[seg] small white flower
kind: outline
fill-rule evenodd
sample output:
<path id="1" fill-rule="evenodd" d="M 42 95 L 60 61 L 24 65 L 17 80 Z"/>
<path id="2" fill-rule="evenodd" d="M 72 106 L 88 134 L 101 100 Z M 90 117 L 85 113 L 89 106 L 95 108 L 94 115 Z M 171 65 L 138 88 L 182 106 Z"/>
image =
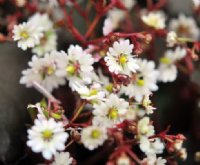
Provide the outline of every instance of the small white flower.
<path id="1" fill-rule="evenodd" d="M 157 82 L 157 78 L 159 73 L 156 69 L 155 71 L 155 63 L 152 61 L 148 61 L 145 59 L 138 59 L 135 61 L 139 68 L 136 73 L 132 74 L 132 79 L 131 83 L 127 86 L 123 86 L 121 89 L 121 92 L 124 93 L 130 97 L 136 97 L 134 98 L 138 101 L 141 101 L 143 97 L 143 96 L 147 95 L 151 93 L 151 91 L 155 91 L 158 89 Z"/>
<path id="2" fill-rule="evenodd" d="M 14 41 L 18 41 L 18 47 L 22 48 L 23 50 L 27 50 L 27 48 L 32 48 L 36 45 L 39 44 L 40 40 L 43 36 L 43 32 L 42 34 L 40 27 L 38 27 L 30 22 L 24 22 L 24 23 L 17 25 L 14 26 L 13 33 L 14 34 L 13 37 Z"/>
<path id="3" fill-rule="evenodd" d="M 65 52 L 60 52 L 54 51 L 49 54 L 47 54 L 42 58 L 38 58 L 37 56 L 33 56 L 31 62 L 29 62 L 29 66 L 32 68 L 22 71 L 23 76 L 20 80 L 21 85 L 22 84 L 24 84 L 28 87 L 32 87 L 34 80 L 45 88 L 50 92 L 55 88 L 56 88 L 60 85 L 64 85 L 65 83 L 65 79 L 62 77 L 60 77 L 55 74 L 57 69 L 58 69 L 58 60 L 62 61 L 64 55 L 62 54 Z"/>
<path id="4" fill-rule="evenodd" d="M 171 31 L 167 33 L 167 39 L 166 37 L 167 46 L 172 47 L 177 43 L 177 34 L 173 31 Z"/>
<path id="5" fill-rule="evenodd" d="M 124 154 L 120 156 L 117 160 L 116 165 L 131 165 L 131 161 L 129 157 L 126 155 Z"/>
<path id="6" fill-rule="evenodd" d="M 17 6 L 20 7 L 24 7 L 26 5 L 27 1 L 28 0 L 15 0 Z"/>
<path id="7" fill-rule="evenodd" d="M 94 108 L 93 113 L 95 117 L 93 119 L 93 124 L 95 125 L 109 127 L 114 127 L 116 123 L 117 124 L 123 121 L 124 117 L 124 114 L 127 112 L 129 104 L 125 100 L 120 98 L 116 95 L 115 94 L 111 94 L 105 101 L 102 101 L 97 104 L 94 105 Z"/>
<path id="8" fill-rule="evenodd" d="M 181 148 L 183 149 L 179 150 L 179 154 L 178 152 L 180 158 L 183 160 L 186 160 L 187 158 L 187 152 L 185 148 Z"/>
<path id="9" fill-rule="evenodd" d="M 147 165 L 164 165 L 168 162 L 166 160 L 161 157 L 158 157 L 157 159 L 156 154 L 149 154 L 148 153 L 147 158 L 143 159 L 143 161 L 141 161 Z"/>
<path id="10" fill-rule="evenodd" d="M 131 10 L 136 3 L 136 1 L 134 0 L 120 0 L 123 5 L 129 10 Z"/>
<path id="11" fill-rule="evenodd" d="M 93 70 L 93 66 L 94 60 L 91 55 L 86 53 L 80 46 L 76 45 L 70 45 L 69 50 L 68 48 L 68 53 L 64 55 L 64 58 L 61 62 L 59 59 L 58 64 L 58 69 L 56 72 L 57 75 L 62 77 L 66 77 L 69 81 L 69 86 L 73 89 L 71 90 L 75 90 L 74 87 L 74 83 L 78 81 L 78 82 L 83 81 L 86 83 L 91 83 L 91 79 L 90 76 Z"/>
<path id="12" fill-rule="evenodd" d="M 140 148 L 146 155 L 151 154 L 159 154 L 163 153 L 164 147 L 164 145 L 159 138 L 153 139 L 148 139 L 147 137 L 143 136 L 142 138 L 141 136 L 140 143 Z"/>
<path id="13" fill-rule="evenodd" d="M 181 13 L 177 19 L 172 19 L 169 23 L 169 29 L 176 32 L 176 33 L 179 37 L 190 38 L 194 40 L 198 40 L 200 32 L 199 33 L 199 29 L 193 17 L 186 17 L 186 16 L 182 14 Z"/>
<path id="14" fill-rule="evenodd" d="M 158 80 L 164 82 L 172 82 L 176 79 L 177 75 L 177 71 L 178 72 L 176 67 L 175 62 L 183 58 L 186 54 L 186 49 L 178 47 L 173 51 L 171 50 L 166 51 L 164 57 L 161 58 L 160 61 L 161 62 L 158 68 L 159 72 Z"/>
<path id="15" fill-rule="evenodd" d="M 111 21 L 112 20 L 108 18 L 106 19 L 105 19 L 103 27 L 103 34 L 104 36 L 109 34 L 110 33 L 114 30 L 113 25 Z"/>
<path id="16" fill-rule="evenodd" d="M 161 29 L 165 28 L 166 24 L 165 26 L 165 21 L 166 19 L 164 13 L 161 11 L 154 11 L 150 12 L 146 14 L 142 14 L 141 18 L 143 22 L 147 25 L 156 29 Z"/>
<path id="17" fill-rule="evenodd" d="M 132 54 L 133 45 L 132 43 L 131 45 L 129 40 L 121 40 L 119 41 L 115 41 L 113 45 L 113 47 L 110 47 L 108 53 L 107 51 L 107 55 L 105 58 L 106 64 L 109 68 L 110 73 L 111 72 L 113 72 L 116 74 L 125 74 L 130 75 L 131 72 L 136 72 L 136 69 L 140 68 L 137 65 L 133 55 Z"/>
<path id="18" fill-rule="evenodd" d="M 76 92 L 77 91 L 82 99 L 91 100 L 95 101 L 96 99 L 96 101 L 101 100 L 105 97 L 105 91 L 102 90 L 102 86 L 98 83 L 95 82 L 86 86 L 86 85 L 80 83 L 79 84 L 77 80 L 75 83 L 74 81 L 73 88 Z"/>
<path id="19" fill-rule="evenodd" d="M 154 127 L 155 126 L 151 125 L 149 117 L 145 117 L 143 118 L 138 121 L 137 128 L 137 132 L 139 136 L 146 136 L 148 137 L 153 135 L 155 131 L 154 132 Z"/>
<path id="20" fill-rule="evenodd" d="M 200 4 L 200 0 L 192 0 L 195 8 L 199 8 Z"/>
<path id="21" fill-rule="evenodd" d="M 107 132 L 105 128 L 96 126 L 88 126 L 90 127 L 83 128 L 82 132 L 81 133 L 81 140 L 84 146 L 90 150 L 93 150 L 102 145 L 103 145 L 104 142 L 107 138 Z"/>
<path id="22" fill-rule="evenodd" d="M 73 159 L 74 158 L 70 157 L 70 153 L 68 152 L 57 152 L 54 157 L 54 162 L 50 164 L 53 165 L 71 165 L 73 160 Z"/>
<path id="23" fill-rule="evenodd" d="M 52 51 L 56 50 L 57 44 L 57 36 L 55 31 L 54 30 L 50 30 L 46 32 L 45 32 L 43 37 L 40 40 L 40 44 L 35 46 L 32 50 L 33 53 L 38 55 L 39 56 L 43 56 L 43 55 Z"/>
<path id="24" fill-rule="evenodd" d="M 51 160 L 52 156 L 56 154 L 56 151 L 61 151 L 65 149 L 65 143 L 68 137 L 68 133 L 64 132 L 63 124 L 60 122 L 55 122 L 55 120 L 51 118 L 52 119 L 46 120 L 40 120 L 36 119 L 34 122 L 34 126 L 30 129 L 28 131 L 28 139 L 27 144 L 33 151 L 37 153 L 41 152 L 44 158 L 49 160 L 50 158 Z"/>
<path id="25" fill-rule="evenodd" d="M 149 98 L 150 94 L 146 95 L 145 95 L 142 100 L 142 106 L 144 106 L 146 111 L 146 115 L 147 113 L 148 115 L 153 113 L 153 110 L 157 109 L 150 104 L 152 103 L 151 100 Z"/>
<path id="26" fill-rule="evenodd" d="M 40 28 L 43 32 L 47 31 L 52 30 L 53 26 L 53 22 L 52 22 L 47 14 L 43 14 L 37 13 L 35 14 L 29 18 L 29 22 L 33 25 L 39 27 L 40 27 Z"/>

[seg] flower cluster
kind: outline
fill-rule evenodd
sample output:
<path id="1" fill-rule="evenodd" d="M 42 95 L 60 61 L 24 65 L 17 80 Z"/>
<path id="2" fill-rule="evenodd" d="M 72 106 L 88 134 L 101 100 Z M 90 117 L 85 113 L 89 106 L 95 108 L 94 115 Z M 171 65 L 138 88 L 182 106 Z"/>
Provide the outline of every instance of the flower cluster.
<path id="1" fill-rule="evenodd" d="M 142 28 L 134 31 L 130 14 L 133 8 L 137 8 L 137 3 L 133 0 L 125 0 L 95 1 L 89 2 L 89 8 L 93 8 L 97 13 L 91 24 L 88 16 L 89 12 L 82 10 L 81 5 L 79 1 L 58 1 L 49 1 L 51 8 L 60 9 L 62 19 L 58 21 L 52 18 L 47 14 L 36 13 L 30 17 L 27 21 L 13 27 L 13 40 L 17 42 L 18 46 L 23 50 L 31 49 L 33 54 L 32 59 L 28 63 L 29 68 L 23 71 L 20 83 L 26 85 L 26 87 L 33 87 L 47 97 L 47 100 L 28 106 L 28 110 L 34 111 L 34 125 L 28 129 L 28 138 L 27 145 L 31 148 L 33 152 L 41 153 L 44 158 L 53 165 L 70 164 L 76 164 L 76 154 L 69 154 L 68 147 L 74 143 L 82 145 L 87 149 L 92 151 L 102 147 L 110 147 L 114 148 L 108 157 L 107 164 L 128 165 L 134 164 L 151 165 L 163 165 L 175 160 L 175 156 L 184 160 L 187 156 L 186 150 L 182 146 L 185 137 L 181 134 L 177 135 L 168 135 L 168 128 L 162 132 L 157 132 L 153 121 L 150 116 L 157 109 L 152 105 L 151 97 L 155 91 L 159 90 L 159 82 L 172 82 L 176 80 L 179 71 L 186 71 L 190 72 L 193 68 L 192 62 L 197 56 L 195 53 L 195 46 L 198 42 L 199 32 L 197 25 L 194 19 L 181 15 L 176 19 L 169 20 L 169 25 L 166 24 L 167 16 L 161 9 L 163 3 L 155 5 L 151 3 L 148 8 L 137 13 L 137 18 L 140 22 Z M 72 112 L 72 116 L 67 116 L 62 105 L 66 100 L 60 100 L 56 99 L 52 92 L 61 86 L 69 86 L 76 99 L 76 109 L 65 109 Z M 79 44 L 76 45 L 70 44 L 66 50 L 57 51 L 57 41 L 56 28 L 64 29 L 69 31 Z M 89 27 L 84 36 L 74 25 L 73 19 L 66 9 L 66 6 L 76 10 L 83 18 Z M 163 56 L 157 60 L 156 53 L 152 48 L 155 44 L 157 37 L 164 39 L 167 48 Z M 97 22 L 106 16 L 102 30 L 104 36 L 99 36 L 94 33 Z M 193 48 L 188 47 L 187 42 L 194 44 Z M 48 3 L 44 1 L 41 3 Z"/>

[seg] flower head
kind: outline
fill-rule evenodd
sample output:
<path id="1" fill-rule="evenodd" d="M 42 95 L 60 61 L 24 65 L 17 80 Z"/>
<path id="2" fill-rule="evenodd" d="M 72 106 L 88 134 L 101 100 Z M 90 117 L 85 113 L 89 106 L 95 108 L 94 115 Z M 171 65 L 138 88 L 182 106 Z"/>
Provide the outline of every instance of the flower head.
<path id="1" fill-rule="evenodd" d="M 71 158 L 69 152 L 57 152 L 54 157 L 54 161 L 50 164 L 53 165 L 71 165 L 73 160 L 72 156 Z"/>
<path id="2" fill-rule="evenodd" d="M 48 120 L 40 120 L 36 119 L 34 122 L 34 126 L 30 129 L 28 131 L 28 138 L 27 145 L 32 148 L 33 151 L 37 153 L 41 152 L 44 158 L 47 159 L 51 159 L 54 154 L 55 156 L 56 152 L 57 151 L 61 151 L 65 149 L 65 143 L 68 137 L 68 133 L 64 132 L 63 124 L 61 122 L 57 122 L 53 119 L 52 118 Z"/>
<path id="3" fill-rule="evenodd" d="M 18 41 L 18 47 L 23 48 L 21 49 L 26 50 L 28 48 L 32 48 L 38 44 L 39 44 L 40 40 L 43 36 L 43 34 L 40 27 L 38 27 L 30 22 L 25 23 L 24 21 L 24 23 L 17 25 L 14 26 L 13 33 L 13 37 L 14 41 Z"/>
<path id="4" fill-rule="evenodd" d="M 105 58 L 106 64 L 109 68 L 109 71 L 114 73 L 117 74 L 125 74 L 129 75 L 133 72 L 134 73 L 139 68 L 138 65 L 137 65 L 133 55 L 132 54 L 133 44 L 130 44 L 129 40 L 122 40 L 114 42 L 113 47 L 110 47 L 108 53 L 107 51 L 107 55 Z"/>
<path id="5" fill-rule="evenodd" d="M 84 128 L 81 133 L 81 140 L 84 146 L 90 150 L 93 150 L 99 146 L 101 146 L 107 138 L 107 132 L 105 128 L 96 126 L 90 126 L 85 128 Z"/>

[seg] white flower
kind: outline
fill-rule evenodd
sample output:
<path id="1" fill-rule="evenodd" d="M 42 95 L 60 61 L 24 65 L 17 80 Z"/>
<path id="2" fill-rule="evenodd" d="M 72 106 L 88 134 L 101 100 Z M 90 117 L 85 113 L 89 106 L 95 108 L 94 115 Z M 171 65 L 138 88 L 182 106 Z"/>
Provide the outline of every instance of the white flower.
<path id="1" fill-rule="evenodd" d="M 108 53 L 107 51 L 107 55 L 105 58 L 106 64 L 109 68 L 110 73 L 111 72 L 113 72 L 116 74 L 125 74 L 129 75 L 132 72 L 136 72 L 136 69 L 140 68 L 137 65 L 133 55 L 132 54 L 133 44 L 130 44 L 129 40 L 121 40 L 119 41 L 115 41 L 113 45 L 113 47 L 110 47 Z"/>
<path id="2" fill-rule="evenodd" d="M 31 48 L 38 44 L 39 44 L 40 40 L 43 36 L 43 32 L 42 34 L 40 27 L 38 27 L 30 22 L 25 23 L 24 21 L 24 23 L 17 25 L 14 26 L 13 33 L 14 34 L 13 37 L 14 41 L 18 41 L 18 47 L 23 48 L 21 49 L 26 50 L 27 48 Z"/>
<path id="3" fill-rule="evenodd" d="M 162 153 L 164 149 L 164 145 L 159 138 L 151 139 L 146 138 L 148 137 L 143 136 L 142 138 L 141 136 L 140 143 L 140 148 L 146 155 L 151 154 L 160 154 Z"/>
<path id="4" fill-rule="evenodd" d="M 151 125 L 149 117 L 145 117 L 143 118 L 138 121 L 137 128 L 137 132 L 139 136 L 146 136 L 148 137 L 153 135 L 155 131 L 154 132 L 154 127 L 155 126 Z"/>
<path id="5" fill-rule="evenodd" d="M 89 126 L 85 128 L 84 127 L 81 133 L 81 140 L 83 144 L 87 149 L 92 150 L 93 150 L 102 145 L 103 145 L 104 142 L 107 138 L 107 132 L 105 128 L 96 126 Z"/>
<path id="6" fill-rule="evenodd" d="M 91 100 L 95 101 L 95 100 L 99 101 L 97 100 L 102 100 L 105 96 L 105 92 L 106 91 L 102 90 L 102 86 L 98 83 L 95 82 L 86 86 L 86 85 L 80 83 L 79 84 L 77 80 L 75 83 L 74 81 L 73 88 L 74 90 L 78 92 L 82 99 Z"/>
<path id="7" fill-rule="evenodd" d="M 120 0 L 123 5 L 129 10 L 131 10 L 136 3 L 136 1 L 134 0 Z"/>
<path id="8" fill-rule="evenodd" d="M 158 88 L 157 83 L 156 85 L 158 74 L 160 73 L 156 70 L 155 69 L 155 63 L 152 61 L 148 61 L 145 59 L 138 59 L 135 61 L 139 68 L 136 73 L 132 74 L 132 78 L 131 82 L 128 86 L 124 86 L 121 88 L 121 92 L 124 93 L 130 97 L 136 97 L 134 98 L 138 101 L 141 101 L 143 97 L 143 96 L 147 95 L 151 93 L 151 91 L 156 91 Z"/>
<path id="9" fill-rule="evenodd" d="M 141 18 L 143 22 L 147 25 L 156 29 L 161 29 L 165 28 L 166 24 L 165 26 L 165 21 L 166 19 L 164 13 L 161 11 L 154 11 L 150 12 L 146 14 L 142 14 Z"/>
<path id="10" fill-rule="evenodd" d="M 179 157 L 183 160 L 186 160 L 187 158 L 187 152 L 185 148 L 181 148 L 183 149 L 179 150 L 178 155 L 179 153 Z"/>
<path id="11" fill-rule="evenodd" d="M 171 31 L 167 33 L 167 39 L 166 37 L 167 46 L 172 47 L 177 43 L 177 34 L 173 31 Z"/>
<path id="12" fill-rule="evenodd" d="M 46 32 L 45 32 L 43 37 L 41 38 L 40 43 L 40 44 L 35 46 L 32 50 L 32 52 L 38 55 L 38 56 L 42 56 L 46 53 L 48 53 L 52 51 L 56 50 L 57 44 L 57 36 L 54 30 L 50 30 Z"/>
<path id="13" fill-rule="evenodd" d="M 164 165 L 168 162 L 166 160 L 161 157 L 158 157 L 157 159 L 156 154 L 149 154 L 148 153 L 147 158 L 143 159 L 143 161 L 142 162 L 147 164 L 145 165 Z"/>
<path id="14" fill-rule="evenodd" d="M 65 83 L 65 79 L 62 77 L 60 77 L 55 74 L 57 69 L 58 69 L 58 60 L 62 61 L 64 54 L 64 52 L 60 52 L 54 51 L 49 54 L 47 54 L 42 58 L 38 58 L 37 56 L 33 56 L 31 62 L 29 62 L 29 66 L 32 68 L 22 71 L 23 76 L 20 80 L 21 85 L 22 84 L 24 84 L 28 87 L 32 87 L 32 83 L 35 81 L 41 85 L 45 88 L 50 92 L 55 88 L 56 88 L 60 85 L 64 85 Z"/>
<path id="15" fill-rule="evenodd" d="M 195 8 L 199 8 L 200 4 L 200 0 L 192 0 Z"/>
<path id="16" fill-rule="evenodd" d="M 58 63 L 58 67 L 59 67 L 56 73 L 58 76 L 66 77 L 69 81 L 69 86 L 73 89 L 71 90 L 75 90 L 74 87 L 74 83 L 78 81 L 79 82 L 83 81 L 87 83 L 91 83 L 91 79 L 90 76 L 93 70 L 93 66 L 94 60 L 90 54 L 88 54 L 85 52 L 83 50 L 80 46 L 76 45 L 70 45 L 69 49 L 68 50 L 68 54 L 65 54 L 64 58 L 61 62 L 59 59 Z"/>
<path id="17" fill-rule="evenodd" d="M 47 159 L 51 159 L 54 154 L 55 156 L 56 152 L 57 151 L 61 151 L 65 149 L 65 143 L 68 137 L 68 133 L 64 132 L 63 124 L 60 122 L 55 122 L 55 120 L 51 118 L 52 119 L 46 120 L 40 120 L 36 119 L 34 122 L 34 126 L 30 129 L 28 131 L 28 139 L 27 144 L 33 151 L 37 153 L 41 152 L 44 158 Z"/>
<path id="18" fill-rule="evenodd" d="M 71 165 L 73 160 L 72 156 L 71 158 L 69 152 L 57 152 L 54 157 L 54 162 L 50 164 L 53 165 Z"/>
<path id="19" fill-rule="evenodd" d="M 120 156 L 117 160 L 116 165 L 131 165 L 131 163 L 130 158 L 126 155 L 124 154 Z"/>
<path id="20" fill-rule="evenodd" d="M 15 0 L 17 6 L 20 7 L 24 7 L 26 5 L 27 1 L 25 0 Z"/>
<path id="21" fill-rule="evenodd" d="M 157 109 L 150 104 L 152 103 L 151 100 L 149 98 L 150 94 L 146 95 L 145 95 L 142 100 L 142 106 L 144 106 L 146 111 L 146 115 L 147 113 L 148 115 L 153 113 L 153 110 Z"/>
<path id="22" fill-rule="evenodd" d="M 166 51 L 164 57 L 161 58 L 160 61 L 161 62 L 158 68 L 159 72 L 158 80 L 162 81 L 163 82 L 172 82 L 176 79 L 177 75 L 177 71 L 178 72 L 176 67 L 175 62 L 183 58 L 186 54 L 187 53 L 185 48 L 183 48 L 177 47 L 174 51 L 170 50 Z"/>
<path id="23" fill-rule="evenodd" d="M 123 121 L 124 117 L 124 115 L 127 111 L 128 110 L 128 106 L 129 104 L 125 100 L 120 98 L 116 95 L 115 94 L 111 94 L 105 101 L 102 101 L 97 104 L 94 105 L 94 108 L 93 113 L 95 117 L 93 119 L 93 124 L 95 125 L 109 127 L 114 127 L 116 123 L 117 124 Z"/>
<path id="24" fill-rule="evenodd" d="M 29 18 L 29 22 L 33 25 L 39 27 L 40 27 L 40 28 L 43 32 L 47 31 L 52 30 L 53 26 L 53 22 L 52 22 L 47 14 L 43 14 L 37 13 L 35 14 Z"/>
<path id="25" fill-rule="evenodd" d="M 109 34 L 110 33 L 114 30 L 113 25 L 111 19 L 107 18 L 108 19 L 105 19 L 103 27 L 103 34 L 104 36 Z"/>
<path id="26" fill-rule="evenodd" d="M 186 17 L 186 16 L 182 14 L 181 13 L 177 19 L 172 19 L 169 23 L 169 29 L 176 32 L 176 33 L 179 37 L 190 38 L 196 40 L 198 40 L 200 32 L 199 33 L 199 29 L 193 17 Z"/>

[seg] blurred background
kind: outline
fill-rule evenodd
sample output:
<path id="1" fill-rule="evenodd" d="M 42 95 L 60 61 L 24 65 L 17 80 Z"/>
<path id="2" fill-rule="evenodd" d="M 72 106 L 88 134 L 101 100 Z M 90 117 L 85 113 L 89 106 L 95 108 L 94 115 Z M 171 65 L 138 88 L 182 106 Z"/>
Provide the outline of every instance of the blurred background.
<path id="1" fill-rule="evenodd" d="M 34 165 L 42 161 L 41 157 L 34 154 L 26 147 L 26 131 L 31 121 L 26 108 L 28 103 L 34 103 L 40 100 L 43 97 L 33 89 L 28 89 L 21 85 L 18 85 L 22 70 L 27 68 L 27 63 L 31 58 L 31 52 L 25 52 L 16 47 L 16 43 L 9 42 L 5 42 L 0 44 L 0 164 L 21 165 L 21 164 Z M 154 104 L 157 109 L 154 115 L 156 130 L 161 131 L 165 129 L 170 125 L 170 134 L 175 134 L 180 133 L 184 134 L 187 138 L 185 145 L 188 152 L 188 159 L 184 162 L 180 160 L 179 165 L 191 165 L 200 164 L 200 161 L 195 161 L 195 153 L 200 150 L 200 62 L 195 63 L 196 70 L 191 77 L 180 73 L 176 81 L 172 83 L 159 83 L 159 90 L 154 95 Z M 197 24 L 200 25 L 200 15 L 195 15 L 192 11 L 192 0 L 169 0 L 165 9 L 164 9 L 168 16 L 172 18 L 177 16 L 180 13 L 184 13 L 189 16 L 194 16 L 197 21 Z M 66 107 L 69 109 L 73 109 L 74 105 L 74 97 L 69 89 L 61 88 L 53 92 L 59 98 L 66 101 Z M 76 43 L 70 36 L 59 31 L 58 33 L 59 45 L 58 50 L 66 50 L 69 43 Z M 0 3 L 0 25 L 3 25 L 2 21 L 6 16 L 8 14 L 14 12 L 8 0 L 5 5 Z M 75 153 L 80 156 L 81 164 L 88 164 L 87 159 L 91 158 L 91 153 L 80 147 L 79 150 L 82 155 Z M 76 27 L 80 27 L 84 31 L 83 23 L 80 17 L 74 15 Z M 156 47 L 159 47 L 157 54 L 162 56 L 162 42 L 158 42 Z M 138 0 L 138 4 L 145 7 L 145 0 Z M 0 26 L 0 33 L 6 33 L 4 26 Z M 104 159 L 106 160 L 108 151 L 102 151 L 105 155 Z M 77 146 L 73 146 L 69 149 L 73 150 L 77 149 Z M 104 160 L 100 160 L 101 164 L 104 164 Z M 96 164 L 91 159 L 92 164 Z M 97 161 L 100 158 L 95 157 Z"/>

